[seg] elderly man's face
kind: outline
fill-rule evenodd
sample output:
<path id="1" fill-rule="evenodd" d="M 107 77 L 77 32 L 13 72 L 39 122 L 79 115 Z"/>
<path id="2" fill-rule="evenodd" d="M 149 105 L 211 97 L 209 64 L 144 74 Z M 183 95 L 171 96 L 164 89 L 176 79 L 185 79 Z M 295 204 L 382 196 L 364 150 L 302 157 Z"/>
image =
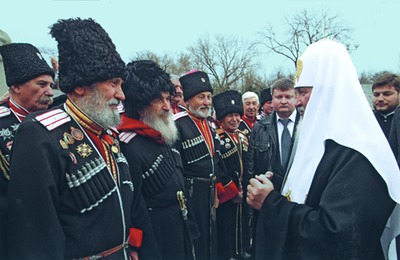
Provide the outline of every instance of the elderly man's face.
<path id="1" fill-rule="evenodd" d="M 296 100 L 297 98 L 296 107 L 297 107 L 299 111 L 301 116 L 305 115 L 304 114 L 304 112 L 310 98 L 313 88 L 311 87 L 298 87 L 295 89 L 296 95 Z"/>
<path id="2" fill-rule="evenodd" d="M 170 108 L 170 100 L 171 98 L 169 93 L 167 92 L 162 92 L 162 97 L 156 99 L 151 102 L 148 108 L 147 108 L 149 113 L 153 115 L 153 116 L 156 115 L 161 119 L 165 121 L 167 120 L 169 114 Z"/>
<path id="3" fill-rule="evenodd" d="M 160 132 L 165 142 L 169 144 L 173 144 L 177 140 L 178 136 L 178 131 L 176 126 L 172 117 L 173 113 L 170 109 L 170 94 L 167 92 L 162 92 L 161 98 L 154 99 L 150 104 L 150 105 L 140 112 L 141 120 L 146 124 L 150 126 L 154 129 Z"/>
<path id="4" fill-rule="evenodd" d="M 120 117 L 118 107 L 121 101 L 125 99 L 125 96 L 121 88 L 123 80 L 120 78 L 113 78 L 101 82 L 97 82 L 89 86 L 84 86 L 84 92 L 81 98 L 78 98 L 74 101 L 82 111 L 86 113 L 90 118 L 99 124 L 104 128 L 115 127 L 120 123 Z"/>
<path id="5" fill-rule="evenodd" d="M 258 102 L 256 97 L 252 97 L 250 98 L 246 98 L 244 101 L 243 105 L 244 111 L 244 115 L 248 117 L 249 118 L 254 118 L 256 117 L 260 106 Z"/>
<path id="6" fill-rule="evenodd" d="M 52 104 L 53 90 L 52 91 L 53 80 L 50 75 L 42 75 L 32 79 L 22 84 L 10 86 L 15 93 L 18 97 L 14 98 L 19 101 L 20 105 L 28 111 L 32 112 L 40 110 L 47 109 L 50 104 Z"/>
<path id="7" fill-rule="evenodd" d="M 189 110 L 191 112 L 196 116 L 200 118 L 205 118 L 209 116 L 211 116 L 212 94 L 210 91 L 206 91 L 200 93 L 189 99 L 186 103 L 187 103 L 187 107 Z"/>

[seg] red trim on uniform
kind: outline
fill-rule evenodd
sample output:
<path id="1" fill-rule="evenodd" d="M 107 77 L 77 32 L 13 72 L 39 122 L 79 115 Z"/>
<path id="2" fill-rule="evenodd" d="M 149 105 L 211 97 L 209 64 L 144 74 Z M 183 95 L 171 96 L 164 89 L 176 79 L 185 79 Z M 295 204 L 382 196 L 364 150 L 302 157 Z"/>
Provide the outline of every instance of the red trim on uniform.
<path id="1" fill-rule="evenodd" d="M 177 113 L 181 112 L 181 110 L 178 105 L 171 104 L 171 109 L 173 113 L 173 114 L 177 114 Z"/>
<path id="2" fill-rule="evenodd" d="M 219 204 L 221 204 L 234 198 L 239 194 L 239 190 L 236 185 L 233 181 L 230 181 L 229 183 L 224 186 L 223 187 L 224 191 L 221 195 L 218 193 L 217 192 L 218 196 Z M 219 182 L 217 185 L 220 184 Z M 222 187 L 222 184 L 221 185 Z"/>
<path id="3" fill-rule="evenodd" d="M 20 122 L 24 120 L 25 118 L 29 113 L 27 110 L 18 104 L 11 98 L 8 99 L 8 104 L 11 110 L 13 110 L 15 115 L 16 115 Z"/>
<path id="4" fill-rule="evenodd" d="M 219 197 L 223 195 L 222 194 L 226 191 L 225 190 L 221 182 L 218 182 L 215 187 L 217 192 L 217 196 Z"/>
<path id="5" fill-rule="evenodd" d="M 146 124 L 142 121 L 132 118 L 128 117 L 126 114 L 122 114 L 121 117 L 121 123 L 118 127 L 119 132 L 120 131 L 133 131 L 142 136 L 144 136 L 153 140 L 158 143 L 162 144 L 166 143 L 162 136 L 161 133 L 150 126 Z"/>
<path id="6" fill-rule="evenodd" d="M 142 244 L 143 236 L 143 231 L 139 229 L 135 228 L 130 228 L 130 235 L 128 241 L 129 245 L 138 248 L 140 248 Z"/>
<path id="7" fill-rule="evenodd" d="M 245 122 L 250 128 L 251 129 L 253 129 L 254 124 L 257 123 L 257 117 L 253 118 L 253 119 L 248 117 L 244 115 L 242 117 L 243 122 L 244 120 Z"/>
<path id="8" fill-rule="evenodd" d="M 213 156 L 214 158 L 214 152 L 213 143 L 212 139 L 213 139 L 211 132 L 209 125 L 208 127 L 207 119 L 203 118 L 198 118 L 189 112 L 188 113 L 189 115 L 195 123 L 200 131 L 209 149 L 212 158 Z"/>

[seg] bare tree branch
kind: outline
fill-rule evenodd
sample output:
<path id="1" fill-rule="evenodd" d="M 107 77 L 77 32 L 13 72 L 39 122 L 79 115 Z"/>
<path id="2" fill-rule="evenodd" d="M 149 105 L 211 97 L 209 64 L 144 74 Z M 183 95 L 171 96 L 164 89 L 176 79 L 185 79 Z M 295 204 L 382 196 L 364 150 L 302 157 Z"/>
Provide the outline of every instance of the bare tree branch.
<path id="1" fill-rule="evenodd" d="M 267 26 L 264 31 L 260 32 L 259 33 L 261 37 L 259 44 L 266 46 L 268 50 L 289 59 L 294 65 L 296 68 L 297 60 L 307 46 L 321 39 L 326 38 L 334 39 L 341 42 L 347 46 L 349 51 L 359 48 L 357 44 L 351 45 L 352 40 L 350 36 L 352 29 L 336 15 L 330 15 L 328 11 L 324 10 L 317 12 L 304 9 L 292 16 L 284 17 L 284 21 L 288 27 L 285 34 L 278 36 L 271 25 Z"/>
<path id="2" fill-rule="evenodd" d="M 237 38 L 233 37 L 228 37 L 220 35 L 216 35 L 214 39 L 210 40 L 209 36 L 199 39 L 196 45 L 189 48 L 189 51 L 192 57 L 194 57 L 195 63 L 199 65 L 199 69 L 206 71 L 211 76 L 214 88 L 219 92 L 220 92 L 230 89 L 239 89 L 242 83 L 241 79 L 250 73 L 251 69 L 256 66 L 254 61 L 258 53 L 253 43 L 241 41 Z"/>

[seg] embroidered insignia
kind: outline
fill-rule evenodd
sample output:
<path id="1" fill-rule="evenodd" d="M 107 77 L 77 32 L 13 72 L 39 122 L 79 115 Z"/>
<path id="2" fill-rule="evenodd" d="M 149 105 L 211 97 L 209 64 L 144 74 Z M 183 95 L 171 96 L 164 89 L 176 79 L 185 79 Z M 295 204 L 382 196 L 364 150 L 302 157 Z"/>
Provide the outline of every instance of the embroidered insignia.
<path id="1" fill-rule="evenodd" d="M 64 132 L 63 136 L 63 140 L 66 144 L 70 144 L 72 145 L 75 141 L 72 135 L 68 133 Z"/>
<path id="2" fill-rule="evenodd" d="M 73 127 L 69 128 L 71 129 L 71 134 L 74 139 L 78 141 L 79 141 L 83 140 L 84 136 L 83 132 L 79 129 Z"/>
<path id="3" fill-rule="evenodd" d="M 243 131 L 245 135 L 248 135 L 249 133 L 248 129 L 246 129 Z"/>
<path id="4" fill-rule="evenodd" d="M 225 144 L 224 140 L 220 140 L 220 144 L 223 145 Z"/>
<path id="5" fill-rule="evenodd" d="M 225 142 L 228 143 L 230 142 L 230 140 L 227 136 L 227 138 L 225 138 Z"/>
<path id="6" fill-rule="evenodd" d="M 0 137 L 3 137 L 3 140 L 10 139 L 14 137 L 12 133 L 12 131 L 7 128 L 2 128 L 0 131 Z"/>
<path id="7" fill-rule="evenodd" d="M 90 146 L 85 143 L 81 144 L 76 148 L 76 149 L 79 155 L 83 157 L 84 158 L 88 157 L 89 156 L 90 156 L 93 151 L 93 150 Z"/>
<path id="8" fill-rule="evenodd" d="M 75 165 L 77 164 L 77 160 L 75 155 L 71 152 L 70 151 L 69 155 L 72 161 Z"/>
<path id="9" fill-rule="evenodd" d="M 6 148 L 11 151 L 12 146 L 13 142 L 14 141 L 8 141 L 6 144 Z"/>
<path id="10" fill-rule="evenodd" d="M 226 143 L 225 146 L 226 149 L 230 149 L 231 148 L 231 144 L 230 143 Z"/>
<path id="11" fill-rule="evenodd" d="M 68 149 L 68 144 L 63 140 L 59 140 L 59 142 L 62 148 L 64 149 Z"/>

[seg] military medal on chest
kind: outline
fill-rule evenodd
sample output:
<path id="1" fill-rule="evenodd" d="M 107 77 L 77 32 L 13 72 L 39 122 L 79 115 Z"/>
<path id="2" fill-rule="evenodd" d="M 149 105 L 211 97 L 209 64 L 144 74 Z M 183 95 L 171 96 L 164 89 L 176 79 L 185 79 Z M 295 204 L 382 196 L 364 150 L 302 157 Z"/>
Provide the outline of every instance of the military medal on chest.
<path id="1" fill-rule="evenodd" d="M 0 137 L 3 137 L 3 140 L 10 139 L 11 139 L 15 136 L 11 133 L 13 132 L 8 128 L 2 128 L 0 131 Z"/>
<path id="2" fill-rule="evenodd" d="M 106 130 L 107 135 L 104 135 L 104 138 L 107 143 L 111 146 L 111 151 L 116 154 L 119 152 L 119 147 L 118 142 L 113 136 L 113 134 L 111 130 L 109 129 Z"/>
<path id="3" fill-rule="evenodd" d="M 229 149 L 233 146 L 230 144 L 230 140 L 227 136 L 225 139 L 225 148 L 227 149 Z"/>
<path id="4" fill-rule="evenodd" d="M 111 149 L 113 153 L 118 153 L 119 151 L 118 147 L 116 146 L 111 146 Z"/>
<path id="5" fill-rule="evenodd" d="M 69 128 L 71 129 L 71 135 L 73 138 L 74 139 L 78 141 L 79 141 L 83 140 L 84 136 L 83 132 L 79 129 L 73 127 Z"/>
<path id="6" fill-rule="evenodd" d="M 64 132 L 63 136 L 63 140 L 66 144 L 71 145 L 75 142 L 75 140 L 71 134 Z"/>
<path id="7" fill-rule="evenodd" d="M 91 155 L 93 151 L 93 150 L 88 144 L 84 143 L 80 144 L 76 149 L 77 152 L 81 157 L 85 158 Z"/>

